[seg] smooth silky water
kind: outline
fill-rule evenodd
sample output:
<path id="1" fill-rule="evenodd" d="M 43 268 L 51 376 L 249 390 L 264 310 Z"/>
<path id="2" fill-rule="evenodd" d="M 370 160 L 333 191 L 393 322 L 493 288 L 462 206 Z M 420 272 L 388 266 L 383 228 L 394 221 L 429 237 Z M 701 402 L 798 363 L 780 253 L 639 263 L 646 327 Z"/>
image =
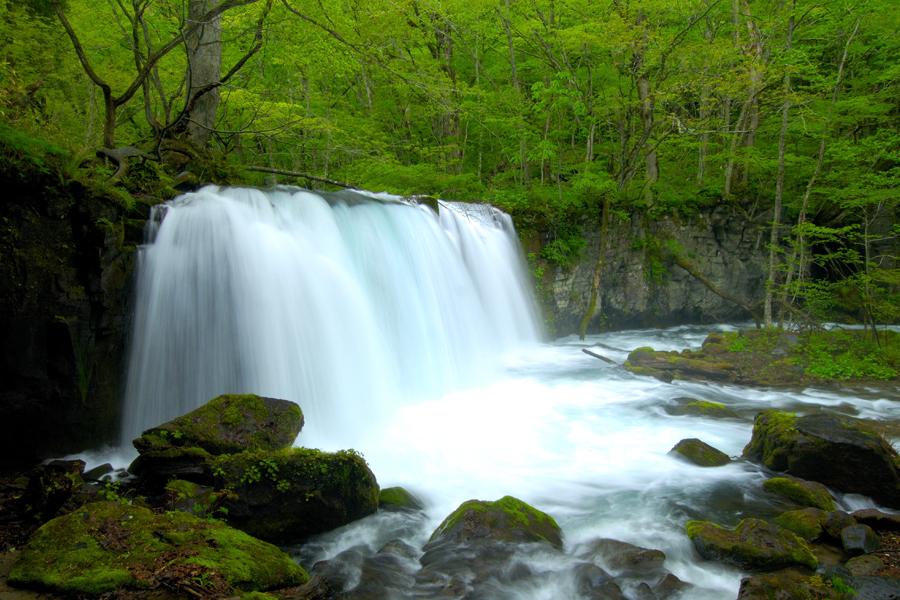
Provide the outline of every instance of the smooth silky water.
<path id="1" fill-rule="evenodd" d="M 623 332 L 543 343 L 528 279 L 509 216 L 487 206 L 442 203 L 439 218 L 427 207 L 407 205 L 385 196 L 376 202 L 354 193 L 327 197 L 290 188 L 267 192 L 209 187 L 175 200 L 156 212 L 146 248 L 142 249 L 123 427 L 123 449 L 142 430 L 187 411 L 223 392 L 250 392 L 298 401 L 307 423 L 296 444 L 327 449 L 354 448 L 365 456 L 382 487 L 402 485 L 426 501 L 425 514 L 379 513 L 311 540 L 294 553 L 307 568 L 350 549 L 363 556 L 398 538 L 420 549 L 438 523 L 464 500 L 517 496 L 556 517 L 565 535 L 565 554 L 531 554 L 524 559 L 539 577 L 491 588 L 490 596 L 516 598 L 577 598 L 572 570 L 580 544 L 605 536 L 666 552 L 666 569 L 696 586 L 686 597 L 717 599 L 736 596 L 741 572 L 697 559 L 683 530 L 688 518 L 706 518 L 733 526 L 742 516 L 774 514 L 785 507 L 760 490 L 766 476 L 754 465 L 739 460 L 725 467 L 703 469 L 666 455 L 681 438 L 697 437 L 737 458 L 749 440 L 755 413 L 767 407 L 803 411 L 834 410 L 865 418 L 897 420 L 897 398 L 873 391 L 868 397 L 816 390 L 780 391 L 684 382 L 666 383 L 633 374 L 580 352 L 591 345 L 621 365 L 630 350 L 647 345 L 660 349 L 698 348 L 708 331 L 733 326 L 711 326 Z M 739 413 L 738 420 L 672 415 L 665 410 L 685 398 L 720 401 Z M 873 505 L 866 497 L 837 496 L 847 510 Z M 397 596 L 428 594 L 412 585 Z"/>

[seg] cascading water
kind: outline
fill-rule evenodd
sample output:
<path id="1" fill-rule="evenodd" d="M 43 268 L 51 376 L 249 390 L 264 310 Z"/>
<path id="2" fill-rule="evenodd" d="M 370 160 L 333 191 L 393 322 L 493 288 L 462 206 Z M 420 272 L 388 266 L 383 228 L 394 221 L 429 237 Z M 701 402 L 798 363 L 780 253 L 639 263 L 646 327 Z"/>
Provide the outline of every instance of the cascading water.
<path id="1" fill-rule="evenodd" d="M 307 416 L 302 443 L 324 447 L 349 446 L 380 415 L 412 398 L 429 398 L 485 379 L 496 366 L 502 351 L 537 340 L 539 326 L 510 217 L 492 207 L 441 202 L 439 219 L 430 208 L 350 193 L 332 195 L 331 202 L 314 193 L 289 188 L 266 192 L 250 189 L 208 187 L 175 199 L 154 212 L 150 239 L 140 256 L 134 329 L 126 389 L 123 441 L 125 445 L 144 429 L 195 408 L 218 394 L 248 392 L 298 401 Z"/>

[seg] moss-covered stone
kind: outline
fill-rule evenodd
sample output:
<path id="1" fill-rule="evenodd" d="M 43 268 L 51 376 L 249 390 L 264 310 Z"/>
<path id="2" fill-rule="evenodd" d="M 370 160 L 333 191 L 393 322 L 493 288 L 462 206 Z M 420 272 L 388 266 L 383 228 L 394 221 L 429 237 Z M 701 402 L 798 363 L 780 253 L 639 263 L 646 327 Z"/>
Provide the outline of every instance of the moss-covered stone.
<path id="1" fill-rule="evenodd" d="M 814 507 L 826 511 L 836 510 L 834 500 L 826 487 L 819 483 L 788 477 L 773 477 L 764 482 L 763 487 L 767 492 L 781 496 L 802 506 Z"/>
<path id="2" fill-rule="evenodd" d="M 759 414 L 756 418 L 750 443 L 744 448 L 744 457 L 761 463 L 771 469 L 797 477 L 818 482 L 844 491 L 865 494 L 886 505 L 900 507 L 900 458 L 895 450 L 879 435 L 873 432 L 863 423 L 849 417 L 826 414 L 814 414 L 801 417 L 780 411 L 768 410 Z"/>
<path id="3" fill-rule="evenodd" d="M 838 589 L 829 581 L 818 575 L 811 576 L 796 569 L 786 569 L 772 573 L 758 574 L 742 579 L 738 600 L 845 600 L 853 596 Z"/>
<path id="4" fill-rule="evenodd" d="M 299 406 L 291 401 L 260 397 L 253 394 L 227 394 L 215 398 L 204 405 L 186 414 L 146 431 L 133 442 L 140 453 L 156 452 L 176 447 L 199 447 L 212 454 L 234 453 L 249 450 L 277 450 L 290 446 L 296 438 L 302 428 L 303 416 Z"/>
<path id="5" fill-rule="evenodd" d="M 669 454 L 679 457 L 698 466 L 705 467 L 711 467 L 722 466 L 731 462 L 730 457 L 726 454 L 698 439 L 694 438 L 680 440 L 670 451 Z"/>
<path id="6" fill-rule="evenodd" d="M 463 503 L 441 523 L 431 536 L 430 542 L 451 540 L 458 543 L 477 541 L 500 542 L 537 542 L 548 543 L 557 548 L 562 548 L 561 531 L 553 517 L 512 496 L 506 496 L 496 501 L 469 500 Z"/>
<path id="7" fill-rule="evenodd" d="M 728 419 L 739 418 L 739 415 L 729 407 L 722 403 L 704 400 L 687 400 L 675 406 L 666 407 L 666 411 L 670 414 L 678 416 L 684 415 L 705 417 L 705 418 Z"/>
<path id="8" fill-rule="evenodd" d="M 379 494 L 379 508 L 386 510 L 422 510 L 424 506 L 421 500 L 402 487 L 393 487 L 382 489 Z"/>
<path id="9" fill-rule="evenodd" d="M 376 479 L 361 455 L 351 450 L 330 453 L 306 448 L 290 448 L 276 451 L 251 451 L 216 457 L 211 465 L 217 489 L 230 492 L 221 504 L 229 523 L 255 536 L 272 541 L 295 541 L 313 534 L 330 530 L 375 512 L 378 507 L 379 488 Z"/>
<path id="10" fill-rule="evenodd" d="M 816 569 L 817 560 L 805 542 L 795 534 L 779 526 L 754 518 L 749 518 L 741 521 L 733 531 L 707 521 L 689 521 L 686 525 L 686 531 L 696 550 L 704 559 L 722 561 L 748 570 L 773 570 L 798 565 Z"/>
<path id="11" fill-rule="evenodd" d="M 828 515 L 826 511 L 816 508 L 811 507 L 802 509 L 784 512 L 775 518 L 774 522 L 780 526 L 795 533 L 806 541 L 813 541 L 819 538 L 823 532 L 823 527 Z"/>
<path id="12" fill-rule="evenodd" d="M 147 509 L 115 502 L 101 502 L 86 505 L 74 512 L 48 522 L 37 531 L 22 550 L 8 578 L 12 585 L 50 589 L 59 593 L 97 595 L 125 588 L 140 589 L 184 589 L 204 582 L 211 591 L 225 593 L 235 590 L 268 590 L 304 583 L 309 577 L 291 558 L 274 546 L 251 537 L 220 522 L 200 519 L 183 512 L 156 514 Z"/>

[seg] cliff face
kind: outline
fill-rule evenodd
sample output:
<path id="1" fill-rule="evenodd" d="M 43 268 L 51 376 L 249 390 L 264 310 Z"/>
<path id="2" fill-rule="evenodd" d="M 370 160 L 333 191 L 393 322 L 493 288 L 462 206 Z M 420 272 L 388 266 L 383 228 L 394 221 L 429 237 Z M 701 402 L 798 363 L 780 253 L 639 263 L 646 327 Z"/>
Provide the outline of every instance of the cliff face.
<path id="1" fill-rule="evenodd" d="M 765 244 L 758 228 L 750 227 L 729 208 L 719 207 L 689 221 L 661 220 L 649 223 L 636 219 L 611 226 L 598 300 L 588 331 L 744 320 L 751 318 L 747 311 L 713 292 L 710 288 L 673 262 L 664 247 L 673 245 L 715 286 L 751 304 L 758 302 L 763 296 L 766 263 Z M 581 319 L 588 306 L 594 269 L 600 252 L 600 230 L 594 230 L 587 235 L 587 248 L 574 268 L 549 270 L 541 283 L 543 304 L 554 331 L 559 336 L 577 333 Z"/>
<path id="2" fill-rule="evenodd" d="M 0 163 L 0 180 L 4 187 L 4 200 L 0 205 L 0 332 L 0 466 L 10 466 L 96 446 L 113 439 L 119 422 L 119 388 L 124 361 L 128 306 L 135 249 L 141 238 L 143 221 L 138 211 L 127 212 L 120 203 L 63 178 L 57 166 L 7 154 Z"/>

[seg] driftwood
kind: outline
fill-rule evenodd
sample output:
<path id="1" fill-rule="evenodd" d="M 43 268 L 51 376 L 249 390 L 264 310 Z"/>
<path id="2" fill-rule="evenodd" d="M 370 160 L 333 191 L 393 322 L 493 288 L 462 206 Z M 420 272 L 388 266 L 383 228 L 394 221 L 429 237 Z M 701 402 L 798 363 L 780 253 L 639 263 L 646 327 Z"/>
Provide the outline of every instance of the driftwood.
<path id="1" fill-rule="evenodd" d="M 347 183 L 340 182 L 330 179 L 316 176 L 301 172 L 258 166 L 247 166 L 246 169 L 252 171 L 280 175 L 313 181 L 347 189 L 356 188 L 352 185 Z"/>
<path id="2" fill-rule="evenodd" d="M 582 348 L 582 352 L 591 356 L 597 358 L 606 362 L 610 364 L 617 365 L 617 362 L 607 357 L 595 352 L 588 348 Z"/>

